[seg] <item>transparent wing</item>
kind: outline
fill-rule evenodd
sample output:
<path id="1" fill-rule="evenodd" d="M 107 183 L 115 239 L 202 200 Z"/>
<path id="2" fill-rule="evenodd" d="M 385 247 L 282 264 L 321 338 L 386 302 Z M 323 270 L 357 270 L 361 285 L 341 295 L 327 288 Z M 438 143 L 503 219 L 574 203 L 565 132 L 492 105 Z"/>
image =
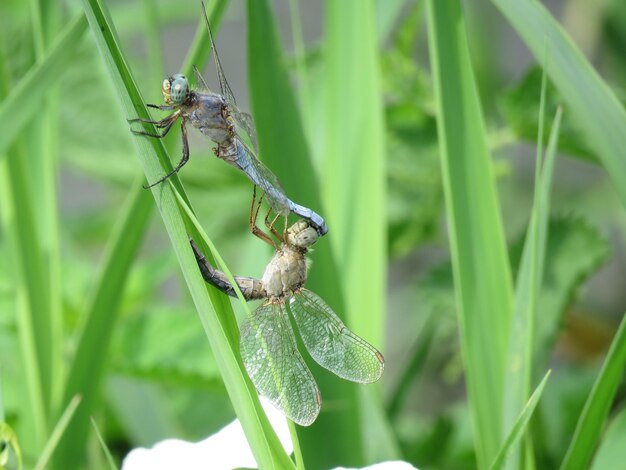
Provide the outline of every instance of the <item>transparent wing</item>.
<path id="1" fill-rule="evenodd" d="M 314 379 L 297 349 L 294 335 L 287 313 L 282 304 L 267 304 L 260 307 L 242 324 L 240 346 L 242 359 L 249 376 L 260 394 L 266 397 L 291 420 L 303 426 L 307 426 L 313 423 L 319 413 L 321 405 L 321 395 Z"/>
<path id="2" fill-rule="evenodd" d="M 250 114 L 240 111 L 237 105 L 233 92 L 229 85 L 222 67 L 212 33 L 209 21 L 206 12 L 205 7 L 203 2 L 203 12 L 209 36 L 211 46 L 220 86 L 220 91 L 230 105 L 231 114 L 237 125 L 246 132 L 257 155 L 259 153 L 257 136 L 253 119 Z M 201 75 L 196 73 L 196 77 L 197 83 L 203 83 L 207 90 L 209 89 Z M 194 72 L 198 72 L 197 71 L 194 66 Z"/>
<path id="3" fill-rule="evenodd" d="M 264 193 L 273 210 L 278 214 L 289 215 L 289 201 L 280 182 L 273 172 L 262 163 L 251 150 L 251 149 L 238 139 L 237 142 L 237 150 L 236 163 L 248 176 L 252 182 L 258 186 Z"/>
<path id="4" fill-rule="evenodd" d="M 289 300 L 289 308 L 295 320 L 304 344 L 314 360 L 322 366 L 344 379 L 359 383 L 369 383 L 377 381 L 383 373 L 384 367 L 384 361 L 381 353 L 368 343 L 350 331 L 326 303 L 317 295 L 305 289 L 301 289 Z"/>
<path id="5" fill-rule="evenodd" d="M 257 155 L 259 154 L 258 141 L 253 118 L 249 113 L 243 112 L 238 109 L 235 104 L 231 104 L 231 114 L 237 125 L 239 127 L 245 131 L 249 138 L 254 150 Z"/>
<path id="6" fill-rule="evenodd" d="M 202 2 L 202 8 L 205 21 L 207 28 L 214 59 L 218 76 L 218 79 L 220 83 L 221 94 L 226 98 L 228 102 L 232 104 L 236 107 L 236 101 L 229 85 L 224 74 L 215 44 L 210 25 L 208 18 L 206 14 L 206 8 L 203 0 Z"/>
<path id="7" fill-rule="evenodd" d="M 193 70 L 196 83 L 196 86 L 201 90 L 210 91 L 209 87 L 198 68 L 194 65 L 191 66 Z"/>

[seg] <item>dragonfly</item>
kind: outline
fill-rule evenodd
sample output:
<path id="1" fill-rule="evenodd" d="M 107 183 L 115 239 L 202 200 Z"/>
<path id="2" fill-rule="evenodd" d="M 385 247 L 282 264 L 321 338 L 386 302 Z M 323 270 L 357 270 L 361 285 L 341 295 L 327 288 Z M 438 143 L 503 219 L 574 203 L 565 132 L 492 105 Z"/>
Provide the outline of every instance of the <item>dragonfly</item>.
<path id="1" fill-rule="evenodd" d="M 193 69 L 198 89 L 192 89 L 186 76 L 180 73 L 165 78 L 162 84 L 162 92 L 165 105 L 148 104 L 149 108 L 174 112 L 159 121 L 137 118 L 128 120 L 131 125 L 138 122 L 154 124 L 161 132 L 157 134 L 130 128 L 134 134 L 157 138 L 162 138 L 166 136 L 177 120 L 181 120 L 182 157 L 179 163 L 168 173 L 145 188 L 149 188 L 159 184 L 178 172 L 189 161 L 189 151 L 187 127 L 188 122 L 218 145 L 212 149 L 215 155 L 246 174 L 255 187 L 259 187 L 265 195 L 276 216 L 270 222 L 269 213 L 264 222 L 268 228 L 274 225 L 279 217 L 284 217 L 286 231 L 288 214 L 292 213 L 309 221 L 321 237 L 329 231 L 324 219 L 314 211 L 291 200 L 287 196 L 278 178 L 258 158 L 258 141 L 252 116 L 238 109 L 234 95 L 226 79 L 214 41 L 203 1 L 202 8 L 207 28 L 220 87 L 220 93 L 211 91 L 197 68 L 193 65 Z M 261 231 L 251 228 L 253 233 L 262 238 Z M 248 137 L 250 145 L 245 142 L 244 135 Z"/>
<path id="2" fill-rule="evenodd" d="M 234 280 L 246 300 L 265 300 L 240 326 L 240 350 L 243 362 L 248 374 L 259 393 L 267 398 L 292 421 L 303 426 L 312 425 L 321 410 L 321 395 L 315 380 L 298 350 L 295 336 L 289 317 L 293 318 L 303 342 L 310 355 L 318 364 L 342 378 L 353 382 L 366 384 L 378 381 L 384 370 L 384 358 L 377 349 L 349 330 L 326 302 L 316 294 L 304 288 L 308 270 L 305 255 L 320 236 L 307 220 L 299 219 L 287 230 L 281 243 L 267 266 L 261 279 L 235 276 Z M 212 266 L 194 242 L 189 239 L 204 280 L 228 295 L 236 297 L 236 291 L 225 274 Z"/>

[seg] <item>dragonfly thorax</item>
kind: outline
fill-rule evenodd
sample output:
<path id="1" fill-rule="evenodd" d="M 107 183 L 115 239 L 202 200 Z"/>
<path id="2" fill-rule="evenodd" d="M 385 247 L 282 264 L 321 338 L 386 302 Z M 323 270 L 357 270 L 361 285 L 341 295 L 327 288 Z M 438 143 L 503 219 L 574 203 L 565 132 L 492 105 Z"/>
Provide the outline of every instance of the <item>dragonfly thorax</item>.
<path id="1" fill-rule="evenodd" d="M 308 268 L 304 253 L 301 249 L 284 244 L 276 252 L 266 268 L 261 281 L 267 295 L 270 300 L 280 299 L 289 295 L 303 286 L 307 278 L 307 272 Z"/>

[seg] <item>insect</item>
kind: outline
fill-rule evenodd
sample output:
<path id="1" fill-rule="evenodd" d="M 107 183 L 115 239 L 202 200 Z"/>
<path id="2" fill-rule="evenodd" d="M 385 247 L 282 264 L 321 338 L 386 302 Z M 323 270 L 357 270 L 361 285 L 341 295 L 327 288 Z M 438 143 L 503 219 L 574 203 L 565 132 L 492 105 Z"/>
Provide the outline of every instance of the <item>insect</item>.
<path id="1" fill-rule="evenodd" d="M 241 325 L 240 349 L 243 362 L 252 381 L 260 394 L 266 397 L 291 420 L 303 426 L 311 425 L 318 415 L 321 407 L 321 394 L 313 377 L 298 350 L 294 333 L 289 318 L 293 318 L 306 349 L 317 363 L 344 379 L 359 383 L 372 383 L 380 378 L 384 369 L 384 360 L 382 354 L 363 339 L 352 333 L 321 297 L 303 287 L 307 277 L 306 253 L 320 236 L 307 220 L 300 219 L 287 230 L 261 279 L 235 276 L 234 279 L 246 300 L 265 299 L 264 303 L 251 314 Z M 227 294 L 236 297 L 236 292 L 224 273 L 214 268 L 205 258 L 194 242 L 190 240 L 197 262 L 205 280 Z"/>
<path id="2" fill-rule="evenodd" d="M 128 120 L 131 124 L 141 122 L 154 124 L 161 132 L 157 134 L 131 129 L 134 134 L 157 138 L 164 138 L 177 120 L 181 119 L 182 158 L 172 171 L 147 187 L 152 187 L 162 182 L 180 170 L 187 162 L 189 158 L 187 123 L 191 124 L 218 145 L 212 149 L 216 156 L 244 172 L 254 185 L 262 190 L 276 216 L 272 221 L 266 215 L 265 222 L 267 227 L 273 226 L 280 216 L 284 217 L 286 227 L 288 213 L 293 213 L 309 221 L 321 237 L 328 230 L 324 219 L 314 211 L 298 204 L 288 198 L 278 179 L 258 158 L 258 148 L 256 132 L 252 116 L 239 110 L 234 96 L 223 71 L 215 45 L 203 1 L 202 4 L 203 13 L 208 31 L 220 86 L 220 94 L 210 90 L 197 68 L 193 67 L 199 89 L 191 89 L 187 78 L 181 74 L 176 74 L 165 79 L 162 84 L 162 92 L 165 105 L 148 104 L 149 107 L 174 112 L 163 119 L 156 121 L 138 118 Z M 253 233 L 266 241 L 262 231 L 251 228 Z M 251 147 L 245 143 L 243 136 L 247 134 Z"/>

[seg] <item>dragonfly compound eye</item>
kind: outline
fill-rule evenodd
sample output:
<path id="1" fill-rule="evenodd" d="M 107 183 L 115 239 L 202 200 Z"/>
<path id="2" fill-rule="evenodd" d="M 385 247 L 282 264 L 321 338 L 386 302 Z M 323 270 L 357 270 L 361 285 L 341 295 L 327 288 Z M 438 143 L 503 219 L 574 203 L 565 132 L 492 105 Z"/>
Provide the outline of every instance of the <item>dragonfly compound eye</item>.
<path id="1" fill-rule="evenodd" d="M 189 89 L 189 84 L 187 78 L 181 74 L 177 74 L 169 78 L 165 79 L 162 85 L 162 91 L 165 103 L 171 105 L 179 105 L 184 103 L 188 97 Z"/>

